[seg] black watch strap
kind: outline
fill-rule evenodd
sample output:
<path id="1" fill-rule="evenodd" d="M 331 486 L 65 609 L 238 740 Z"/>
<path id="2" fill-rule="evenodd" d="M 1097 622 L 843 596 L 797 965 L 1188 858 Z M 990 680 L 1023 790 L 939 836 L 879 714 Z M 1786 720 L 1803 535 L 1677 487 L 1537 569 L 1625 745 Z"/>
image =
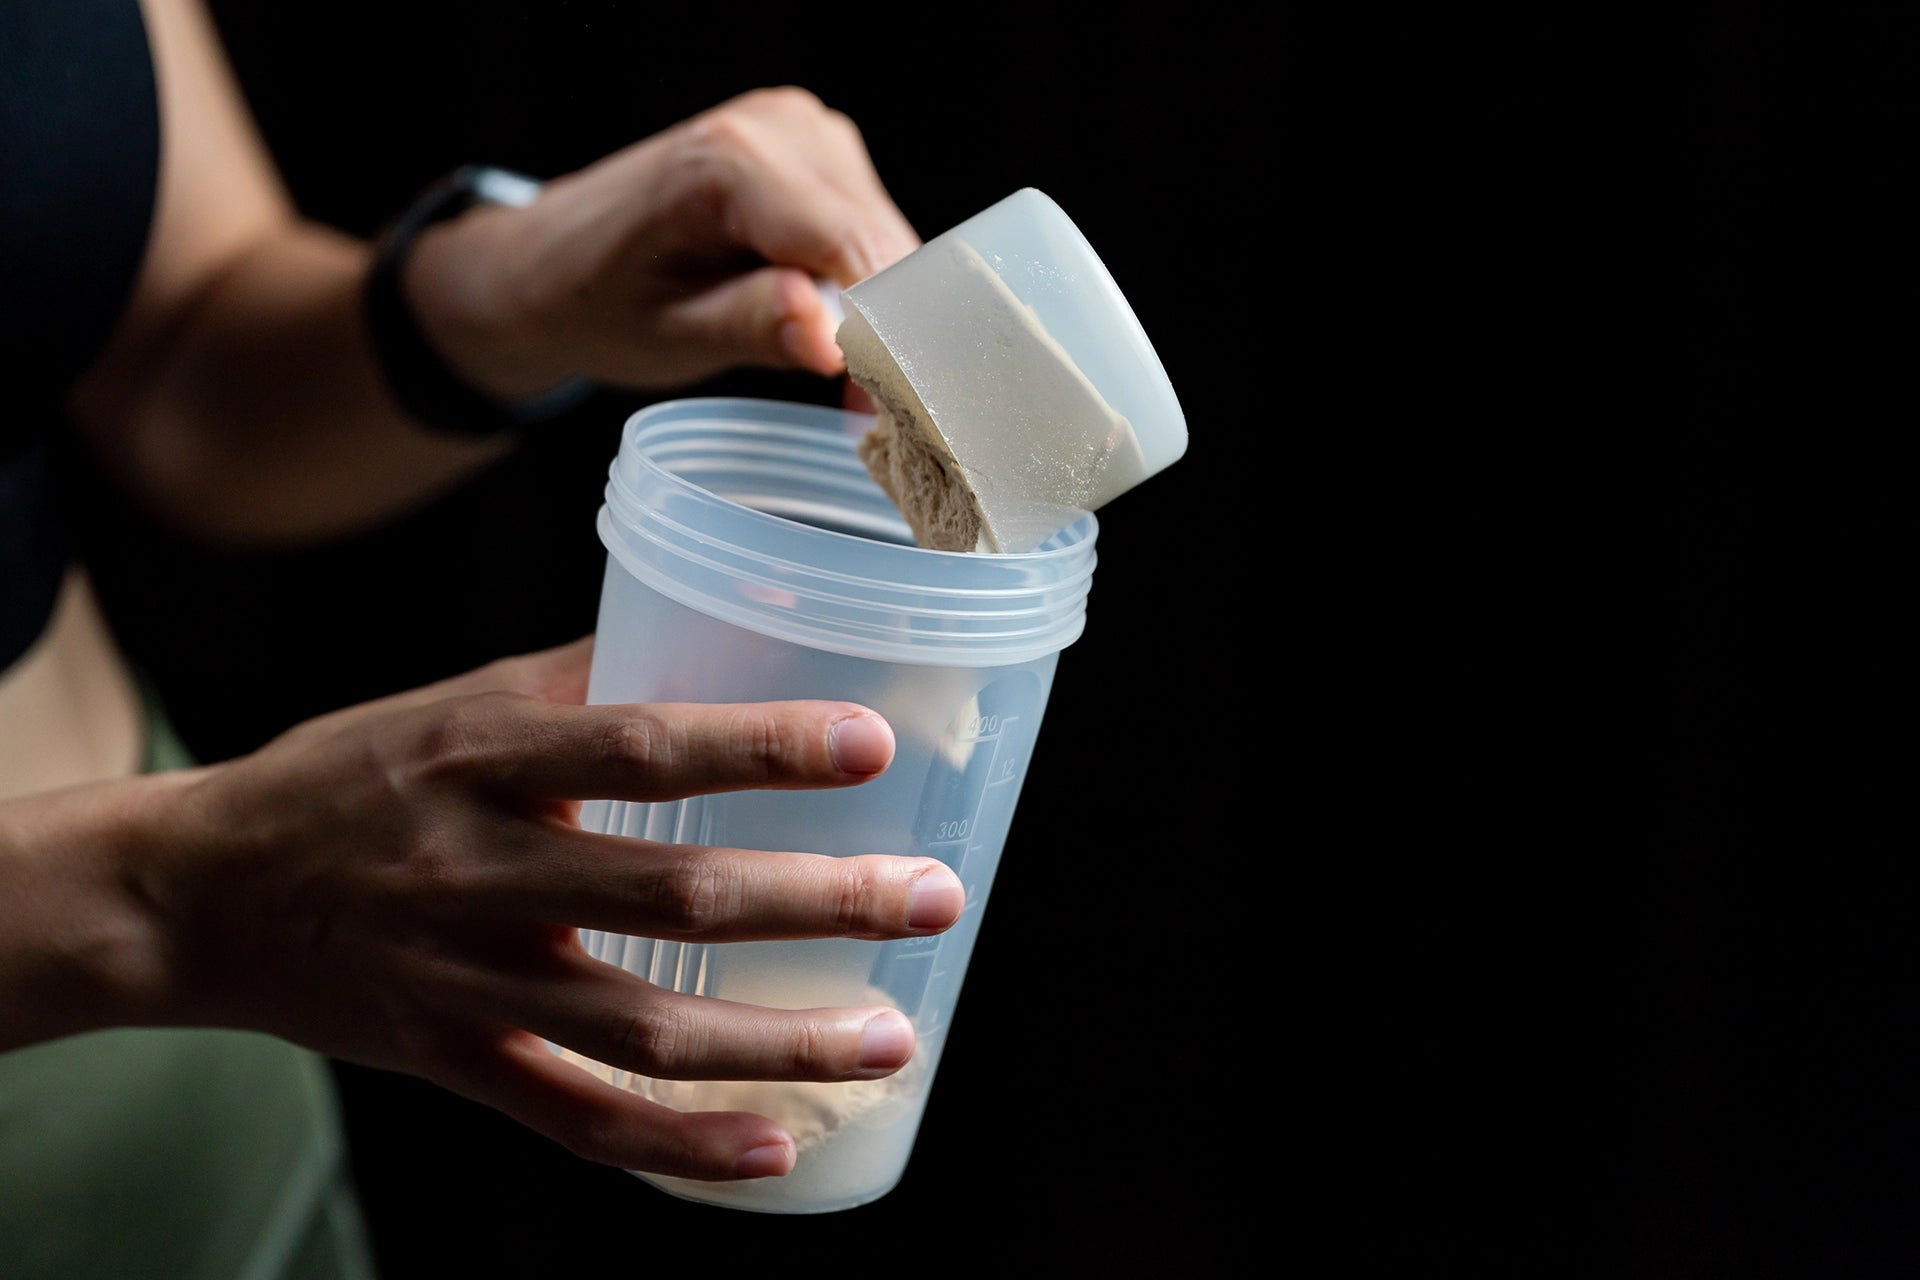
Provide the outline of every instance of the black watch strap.
<path id="1" fill-rule="evenodd" d="M 490 438 L 551 420 L 582 403 L 594 389 L 587 379 L 573 379 L 534 397 L 506 401 L 476 388 L 447 364 L 422 333 L 401 288 L 401 273 L 416 239 L 426 229 L 481 204 L 528 205 L 540 190 L 537 180 L 492 166 L 468 165 L 455 170 L 425 190 L 381 235 L 364 289 L 365 314 L 374 351 L 391 392 L 409 414 L 432 431 L 469 438 Z"/>

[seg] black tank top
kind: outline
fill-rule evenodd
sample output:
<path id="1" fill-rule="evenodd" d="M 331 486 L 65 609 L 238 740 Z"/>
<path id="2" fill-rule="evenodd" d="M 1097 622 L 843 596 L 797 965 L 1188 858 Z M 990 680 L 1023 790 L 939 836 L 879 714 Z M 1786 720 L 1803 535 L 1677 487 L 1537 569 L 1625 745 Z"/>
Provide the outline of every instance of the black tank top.
<path id="1" fill-rule="evenodd" d="M 0 0 L 0 371 L 0 619 L 0 671 L 32 645 L 47 623 L 70 554 L 50 459 L 65 394 L 98 353 L 128 297 L 144 253 L 154 210 L 159 162 L 159 121 L 151 54 L 137 0 Z"/>

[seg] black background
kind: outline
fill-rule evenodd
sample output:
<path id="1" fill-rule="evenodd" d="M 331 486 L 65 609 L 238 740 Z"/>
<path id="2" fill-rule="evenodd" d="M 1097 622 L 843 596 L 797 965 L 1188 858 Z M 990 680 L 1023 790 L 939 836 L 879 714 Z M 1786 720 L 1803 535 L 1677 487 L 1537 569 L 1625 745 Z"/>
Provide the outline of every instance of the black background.
<path id="1" fill-rule="evenodd" d="M 1898 619 L 1912 580 L 1894 442 L 1911 429 L 1912 21 L 1891 5 L 1812 28 L 1773 5 L 1702 6 L 1659 26 L 1571 7 L 1512 23 L 1346 9 L 1338 31 L 1284 8 L 1246 19 L 1178 13 L 771 14 L 600 1 L 534 4 L 264 6 L 214 5 L 282 170 L 309 215 L 368 233 L 441 170 L 475 158 L 554 175 L 756 84 L 800 82 L 857 120 L 894 199 L 928 237 L 1025 184 L 1052 194 L 1090 237 L 1153 339 L 1189 418 L 1188 457 L 1103 512 L 1089 628 L 1062 665 L 919 1147 L 902 1186 L 874 1206 L 815 1219 L 763 1218 L 677 1203 L 417 1081 L 341 1066 L 357 1169 L 389 1278 L 660 1265 L 684 1240 L 696 1259 L 975 1265 L 1031 1259 L 1207 1267 L 1385 1253 L 1414 1275 L 1740 1277 L 1910 1274 L 1920 1261 L 1912 788 Z M 326 550 L 262 557 L 213 556 L 100 510 L 101 577 L 122 634 L 172 696 L 189 743 L 211 758 L 242 750 L 305 715 L 589 630 L 603 561 L 591 524 L 624 405 L 599 424 L 552 438 L 397 528 Z M 828 400 L 812 381 L 743 374 L 702 388 Z"/>

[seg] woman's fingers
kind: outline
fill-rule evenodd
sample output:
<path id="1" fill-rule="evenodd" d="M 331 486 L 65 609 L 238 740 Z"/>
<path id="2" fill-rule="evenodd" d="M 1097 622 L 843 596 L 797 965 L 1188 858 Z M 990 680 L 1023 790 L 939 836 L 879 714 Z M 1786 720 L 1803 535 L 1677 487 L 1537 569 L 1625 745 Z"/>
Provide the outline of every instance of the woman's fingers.
<path id="1" fill-rule="evenodd" d="M 914 251 L 921 240 L 885 191 L 852 121 L 804 90 L 790 87 L 750 91 L 547 185 L 538 201 L 511 217 L 458 223 L 479 245 L 467 257 L 498 263 L 517 353 L 536 352 L 536 363 L 626 386 L 654 389 L 682 387 L 731 367 L 793 368 L 833 377 L 844 369 L 830 313 L 818 298 L 815 281 L 851 286 Z"/>
<path id="2" fill-rule="evenodd" d="M 762 266 L 707 281 L 653 307 L 630 309 L 608 319 L 598 341 L 603 351 L 603 376 L 615 381 L 650 382 L 663 362 L 672 364 L 677 379 L 694 380 L 740 366 L 797 367 L 829 377 L 844 370 L 844 357 L 836 341 L 837 325 L 828 310 L 813 276 L 794 267 Z"/>
<path id="3" fill-rule="evenodd" d="M 277 904 L 276 929 L 313 942 L 297 952 L 302 978 L 334 1003 L 261 1015 L 265 1024 L 344 1057 L 412 1071 L 507 1113 L 590 1160 L 705 1180 L 778 1175 L 793 1168 L 793 1139 L 766 1116 L 729 1112 L 685 1114 L 617 1088 L 594 1064 L 665 1080 L 834 1082 L 876 1079 L 898 1070 L 914 1053 L 913 1027 L 900 1012 L 873 1006 L 782 1010 L 668 991 L 584 955 L 574 931 L 583 927 L 687 943 L 809 938 L 887 939 L 938 934 L 961 917 L 966 891 L 954 872 L 936 859 L 760 851 L 654 842 L 583 831 L 571 820 L 580 800 L 668 801 L 745 789 L 795 790 L 859 785 L 891 765 L 896 744 L 887 721 L 867 707 L 844 701 L 583 705 L 593 643 L 589 640 L 499 662 L 430 687 L 307 723 L 272 748 L 218 772 L 201 815 L 229 846 L 281 850 L 251 861 L 224 899 Z M 274 988 L 242 980 L 231 1000 L 240 1005 Z M 547 1040 L 585 1056 L 562 1062 Z"/>
<path id="4" fill-rule="evenodd" d="M 561 977 L 538 965 L 525 968 L 474 965 L 462 968 L 443 993 L 445 1010 L 476 1025 L 498 1025 L 502 1020 L 606 1066 L 653 1078 L 676 1080 L 774 1080 L 824 1082 L 880 1079 L 901 1069 L 913 1056 L 916 1035 L 909 1019 L 900 1011 L 876 1005 L 786 1009 L 673 992 L 577 951 Z"/>
<path id="5" fill-rule="evenodd" d="M 693 295 L 670 309 L 662 319 L 662 328 L 689 351 L 690 362 L 700 351 L 711 355 L 715 370 L 740 363 L 772 367 L 793 364 L 826 376 L 844 371 L 845 361 L 836 339 L 837 328 L 814 277 L 798 269 L 771 266 L 744 273 Z"/>
<path id="6" fill-rule="evenodd" d="M 550 1138 L 581 1158 L 626 1169 L 704 1180 L 719 1181 L 784 1175 L 793 1168 L 796 1150 L 792 1136 L 770 1118 L 746 1112 L 680 1112 L 618 1088 L 581 1065 L 559 1058 L 534 1036 L 514 1031 L 490 1045 L 478 1045 L 439 1080 L 444 1086 L 502 1112 Z"/>
<path id="7" fill-rule="evenodd" d="M 694 149 L 714 156 L 702 170 L 719 180 L 731 232 L 767 261 L 803 269 L 818 277 L 852 284 L 911 252 L 920 243 L 916 232 L 887 194 L 854 121 L 801 88 L 785 87 L 750 91 L 694 119 L 683 133 Z"/>
<path id="8" fill-rule="evenodd" d="M 850 785 L 878 775 L 892 760 L 895 742 L 887 721 L 859 704 L 818 700 L 737 704 L 681 703 L 574 706 L 506 693 L 461 699 L 423 710 L 398 749 L 420 770 L 533 802 L 595 799 L 649 801 L 680 799 L 696 794 L 752 789 L 804 789 Z"/>
<path id="9" fill-rule="evenodd" d="M 553 823 L 535 824 L 531 832 L 460 875 L 458 888 L 470 911 L 494 918 L 558 922 L 578 928 L 689 942 L 749 941 L 831 937 L 879 940 L 933 935 L 957 922 L 965 906 L 965 887 L 951 868 L 934 858 L 878 855 L 833 856 L 672 844 L 584 832 Z"/>

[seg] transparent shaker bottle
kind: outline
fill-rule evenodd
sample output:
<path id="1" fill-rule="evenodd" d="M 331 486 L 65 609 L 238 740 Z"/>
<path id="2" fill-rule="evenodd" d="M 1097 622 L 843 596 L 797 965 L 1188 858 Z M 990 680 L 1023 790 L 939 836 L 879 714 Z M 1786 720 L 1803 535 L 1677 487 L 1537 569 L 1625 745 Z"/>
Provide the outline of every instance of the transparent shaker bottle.
<path id="1" fill-rule="evenodd" d="M 662 803 L 597 802 L 582 807 L 587 829 L 658 840 L 845 855 L 883 853 L 934 856 L 954 867 L 968 891 L 962 920 L 940 936 L 885 942 L 838 939 L 697 945 L 586 931 L 589 953 L 675 991 L 784 1008 L 888 1003 L 909 1015 L 918 1033 L 915 1058 L 890 1078 L 859 1082 L 669 1081 L 637 1077 L 556 1049 L 613 1082 L 680 1110 L 750 1110 L 779 1120 L 797 1139 L 797 1167 L 785 1177 L 725 1183 L 639 1175 L 676 1197 L 751 1210 L 803 1214 L 848 1209 L 887 1194 L 905 1174 L 1063 650 L 1082 634 L 1095 563 L 1096 506 L 1181 456 L 1186 429 L 1156 356 L 1097 258 L 1053 202 L 1028 188 L 844 293 L 849 318 L 872 326 L 914 380 L 943 431 L 987 432 L 995 416 L 1038 430 L 1005 374 L 960 368 L 967 326 L 981 321 L 962 291 L 924 291 L 955 245 L 990 262 L 1139 435 L 1139 456 L 1085 494 L 1085 507 L 1032 504 L 1021 549 L 995 555 L 922 549 L 854 451 L 873 416 L 760 399 L 685 399 L 649 406 L 627 421 L 598 522 L 607 552 L 589 702 L 842 699 L 873 707 L 893 725 L 897 755 L 886 773 L 857 787 L 819 791 L 747 791 Z"/>

